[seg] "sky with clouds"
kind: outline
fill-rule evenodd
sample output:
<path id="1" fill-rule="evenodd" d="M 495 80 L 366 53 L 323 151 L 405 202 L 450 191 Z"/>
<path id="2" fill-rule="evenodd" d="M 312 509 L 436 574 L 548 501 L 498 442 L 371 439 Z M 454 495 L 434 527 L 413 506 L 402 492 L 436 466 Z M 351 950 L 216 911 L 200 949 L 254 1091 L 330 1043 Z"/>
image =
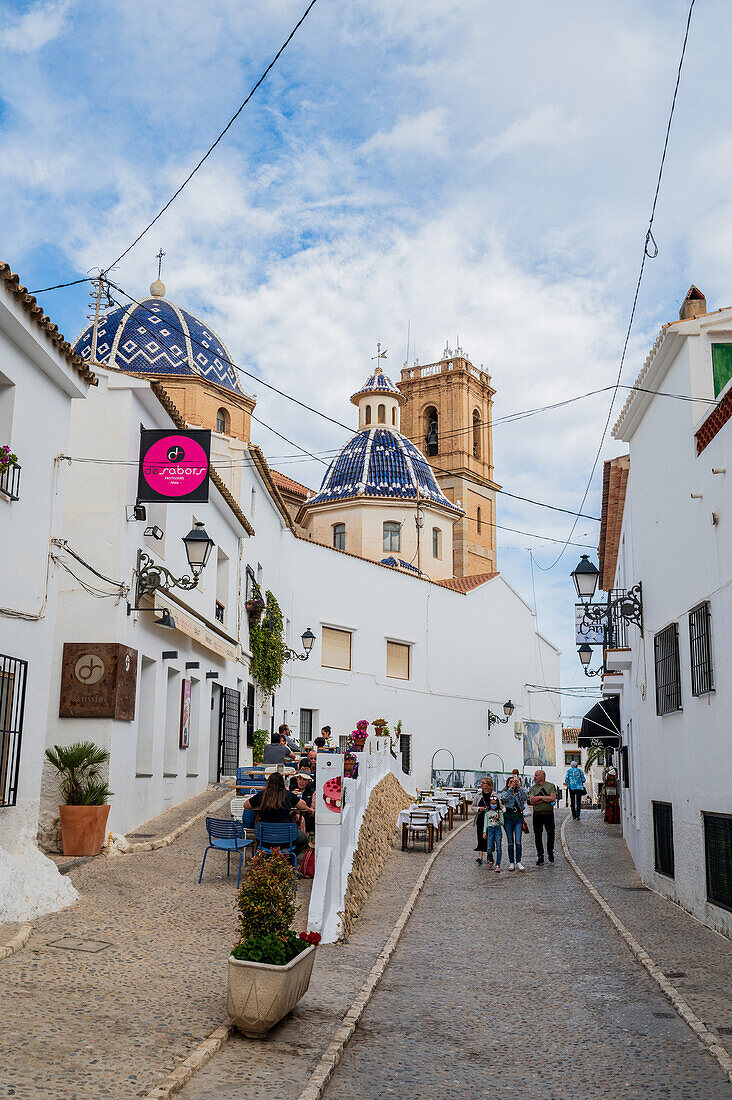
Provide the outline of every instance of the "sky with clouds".
<path id="1" fill-rule="evenodd" d="M 386 370 L 397 377 L 407 353 L 429 363 L 457 340 L 493 377 L 496 417 L 613 384 L 639 265 L 686 19 L 688 0 L 585 0 L 517 0 L 511 6 L 491 0 L 319 0 L 292 44 L 210 159 L 157 225 L 116 269 L 114 278 L 133 296 L 144 294 L 157 269 L 153 256 L 162 245 L 168 296 L 212 323 L 240 365 L 343 422 L 355 419 L 348 398 L 367 374 L 377 339 L 390 350 Z M 165 202 L 232 114 L 303 11 L 306 0 L 178 0 L 174 3 L 0 0 L 0 254 L 33 290 L 108 266 Z M 648 264 L 624 378 L 632 382 L 661 323 L 673 319 L 691 281 L 703 288 L 711 309 L 732 302 L 732 140 L 728 112 L 731 89 L 724 0 L 705 0 L 696 6 L 654 231 L 660 255 Z M 580 502 L 608 408 L 609 394 L 599 394 L 565 408 L 494 428 L 496 480 L 513 492 L 575 510 Z M 573 643 L 571 571 L 581 550 L 572 546 L 550 571 L 560 546 L 502 530 L 498 566 L 533 604 L 528 547 L 533 547 L 538 625 L 564 650 L 563 683 L 581 682 Z M 311 451 L 327 452 L 343 443 L 346 433 L 250 381 L 262 419 Z M 572 518 L 502 497 L 498 523 L 558 539 L 567 538 Z M 42 295 L 43 307 L 71 339 L 82 328 L 88 304 L 84 286 Z M 324 470 L 258 426 L 257 439 L 283 472 L 316 487 Z M 580 519 L 573 540 L 596 546 L 598 524 Z M 599 516 L 600 469 L 584 510 Z M 606 457 L 625 449 L 608 439 Z"/>

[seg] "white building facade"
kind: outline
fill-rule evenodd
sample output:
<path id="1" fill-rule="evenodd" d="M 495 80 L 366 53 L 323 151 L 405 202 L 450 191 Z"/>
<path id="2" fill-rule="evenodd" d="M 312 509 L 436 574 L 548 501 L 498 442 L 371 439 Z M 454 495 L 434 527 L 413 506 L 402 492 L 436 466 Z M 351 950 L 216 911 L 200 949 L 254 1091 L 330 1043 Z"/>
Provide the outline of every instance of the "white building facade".
<path id="1" fill-rule="evenodd" d="M 19 461 L 0 470 L 0 529 L 3 539 L 3 561 L 0 573 L 0 922 L 25 920 L 68 903 L 76 897 L 73 887 L 36 848 L 43 755 L 46 743 L 47 685 L 51 676 L 59 574 L 53 540 L 61 536 L 67 471 L 57 457 L 67 451 L 72 406 L 83 405 L 89 386 L 97 382 L 93 373 L 76 355 L 5 264 L 0 264 L 0 446 L 8 445 Z"/>
<path id="2" fill-rule="evenodd" d="M 645 882 L 721 933 L 732 934 L 732 687 L 727 667 L 732 649 L 732 359 L 732 308 L 707 313 L 703 296 L 693 287 L 682 307 L 681 320 L 663 328 L 614 429 L 615 438 L 629 444 L 630 457 L 606 464 L 601 561 L 601 586 L 627 589 L 642 581 L 643 632 L 629 626 L 625 646 L 608 653 L 604 693 L 620 695 L 622 823 L 629 849 Z M 685 401 L 659 395 L 680 395 Z"/>

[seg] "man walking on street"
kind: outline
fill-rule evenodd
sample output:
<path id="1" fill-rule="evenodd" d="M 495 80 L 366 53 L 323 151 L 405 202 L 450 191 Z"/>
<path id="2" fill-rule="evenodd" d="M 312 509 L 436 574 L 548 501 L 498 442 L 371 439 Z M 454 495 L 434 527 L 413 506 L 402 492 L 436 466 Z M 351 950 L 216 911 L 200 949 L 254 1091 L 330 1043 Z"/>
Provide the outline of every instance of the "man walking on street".
<path id="1" fill-rule="evenodd" d="M 576 761 L 573 761 L 565 776 L 565 782 L 569 789 L 569 794 L 571 802 L 572 815 L 576 820 L 580 819 L 582 797 L 585 789 L 584 775 Z"/>
<path id="2" fill-rule="evenodd" d="M 544 850 L 542 834 L 542 830 L 546 829 L 546 841 L 548 858 L 550 863 L 554 863 L 555 822 L 554 815 L 554 805 L 557 799 L 557 787 L 552 783 L 546 781 L 546 773 L 542 770 L 537 770 L 534 775 L 535 783 L 529 793 L 529 801 L 533 809 L 533 826 L 537 855 L 537 865 L 544 865 Z"/>

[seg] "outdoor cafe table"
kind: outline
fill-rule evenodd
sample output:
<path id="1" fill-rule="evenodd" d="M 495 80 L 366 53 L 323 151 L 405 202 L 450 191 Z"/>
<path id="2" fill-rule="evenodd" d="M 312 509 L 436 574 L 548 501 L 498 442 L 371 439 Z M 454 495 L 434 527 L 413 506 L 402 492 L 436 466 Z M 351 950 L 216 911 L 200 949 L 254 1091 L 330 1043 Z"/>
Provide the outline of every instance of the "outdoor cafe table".
<path id="1" fill-rule="evenodd" d="M 441 833 L 443 815 L 439 808 L 435 809 L 427 809 L 423 806 L 417 804 L 399 812 L 397 826 L 402 828 L 402 850 L 406 850 L 407 844 L 407 836 L 411 813 L 423 813 L 428 815 L 429 837 L 429 850 L 432 850 L 434 842 L 434 835 Z"/>
<path id="2" fill-rule="evenodd" d="M 448 828 L 452 830 L 454 822 L 454 811 L 459 807 L 460 803 L 458 799 L 452 796 L 433 796 L 433 800 L 439 807 L 443 807 L 447 809 Z"/>

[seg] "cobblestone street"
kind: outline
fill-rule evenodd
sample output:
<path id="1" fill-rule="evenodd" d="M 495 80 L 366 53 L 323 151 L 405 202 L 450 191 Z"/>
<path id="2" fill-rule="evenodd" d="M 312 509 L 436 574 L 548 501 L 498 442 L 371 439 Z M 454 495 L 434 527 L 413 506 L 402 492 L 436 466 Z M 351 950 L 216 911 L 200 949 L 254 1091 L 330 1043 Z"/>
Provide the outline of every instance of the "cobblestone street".
<path id="1" fill-rule="evenodd" d="M 511 1100 L 528 1092 L 537 1100 L 591 1100 L 612 1095 L 620 1100 L 725 1100 L 732 1092 L 725 1075 L 633 956 L 562 856 L 558 842 L 556 865 L 535 866 L 533 840 L 526 837 L 525 874 L 491 871 L 474 863 L 472 822 L 437 858 L 398 947 L 328 1087 L 325 1100 L 369 1100 L 394 1095 L 406 1100 L 462 1100 L 468 1094 Z M 90 862 L 71 870 L 82 895 L 76 906 L 37 922 L 28 945 L 0 965 L 1 1058 L 0 1096 L 36 1100 L 84 1100 L 143 1096 L 225 1018 L 226 957 L 234 936 L 234 883 L 221 877 L 224 863 L 212 863 L 200 888 L 196 881 L 206 833 L 199 821 L 168 849 Z M 234 1035 L 182 1091 L 183 1100 L 297 1100 L 388 936 L 426 860 L 423 850 L 392 853 L 348 943 L 320 948 L 310 990 L 265 1043 Z M 591 813 L 567 826 L 567 840 L 573 857 L 703 1021 L 729 1049 L 732 1018 L 732 956 L 728 942 L 642 886 L 618 830 Z M 97 953 L 51 946 L 68 935 L 109 944 Z M 157 821 L 143 831 L 161 831 Z"/>
<path id="2" fill-rule="evenodd" d="M 396 952 L 324 1094 L 327 1100 L 369 1100 L 393 1095 L 409 1100 L 462 1100 L 467 1095 L 509 1100 L 524 1094 L 539 1100 L 585 1100 L 611 1096 L 617 1100 L 722 1100 L 732 1094 L 728 1079 L 628 950 L 557 849 L 556 864 L 536 868 L 532 838 L 525 848 L 526 874 L 491 872 L 473 862 L 473 833 L 466 831 L 433 869 Z M 630 907 L 640 898 L 654 910 L 654 944 L 667 943 L 663 967 L 683 969 L 698 964 L 708 985 L 699 990 L 705 1008 L 710 993 L 719 1018 L 730 1022 L 730 945 L 652 894 L 626 891 Z M 596 814 L 589 814 L 567 831 L 570 846 L 590 877 L 602 870 L 605 831 Z M 624 887 L 630 861 L 621 839 L 608 846 L 615 854 L 606 867 L 616 884 Z M 697 940 L 696 956 L 679 937 L 680 925 Z M 646 915 L 638 909 L 641 940 Z M 726 966 L 714 979 L 709 971 Z"/>

